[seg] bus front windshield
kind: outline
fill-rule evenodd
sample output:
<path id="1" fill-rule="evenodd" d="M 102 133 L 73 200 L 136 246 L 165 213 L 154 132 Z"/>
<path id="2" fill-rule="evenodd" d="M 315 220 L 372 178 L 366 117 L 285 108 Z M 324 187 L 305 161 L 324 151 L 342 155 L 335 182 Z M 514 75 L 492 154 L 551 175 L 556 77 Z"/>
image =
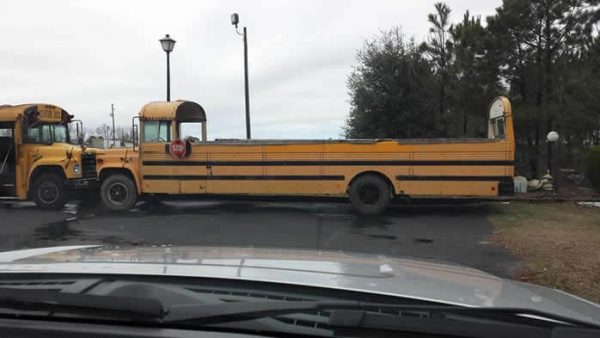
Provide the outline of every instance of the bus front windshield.
<path id="1" fill-rule="evenodd" d="M 26 143 L 48 144 L 57 143 L 68 143 L 68 133 L 67 126 L 63 124 L 37 124 L 26 129 L 25 137 L 24 138 Z"/>

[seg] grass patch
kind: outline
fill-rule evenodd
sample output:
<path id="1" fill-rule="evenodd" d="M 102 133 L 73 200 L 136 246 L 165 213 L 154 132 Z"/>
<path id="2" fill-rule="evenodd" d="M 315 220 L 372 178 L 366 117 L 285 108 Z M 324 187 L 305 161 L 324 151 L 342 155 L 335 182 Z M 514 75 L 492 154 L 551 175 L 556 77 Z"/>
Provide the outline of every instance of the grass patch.
<path id="1" fill-rule="evenodd" d="M 525 281 L 563 290 L 596 302 L 600 302 L 600 208 L 578 206 L 574 203 L 539 203 L 513 202 L 509 204 L 495 204 L 490 207 L 492 211 L 489 219 L 496 229 L 491 241 L 507 248 L 523 260 L 524 267 L 519 278 Z"/>

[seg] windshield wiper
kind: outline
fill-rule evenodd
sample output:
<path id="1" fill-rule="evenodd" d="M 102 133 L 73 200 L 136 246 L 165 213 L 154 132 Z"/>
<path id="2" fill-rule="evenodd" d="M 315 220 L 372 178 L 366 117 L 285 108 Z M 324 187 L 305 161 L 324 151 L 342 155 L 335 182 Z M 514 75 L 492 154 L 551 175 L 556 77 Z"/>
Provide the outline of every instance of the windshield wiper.
<path id="1" fill-rule="evenodd" d="M 347 329 L 353 329 L 395 331 L 448 336 L 467 337 L 485 337 L 489 338 L 512 337 L 544 338 L 549 337 L 550 329 L 546 327 L 538 327 L 516 323 L 511 321 L 506 322 L 483 320 L 464 320 L 453 320 L 445 316 L 436 315 L 431 317 L 399 316 L 382 313 L 371 313 L 360 310 L 333 310 L 328 324 L 338 330 Z"/>
<path id="2" fill-rule="evenodd" d="M 40 290 L 33 290 L 13 288 L 0 288 L 0 308 L 29 311 L 45 311 L 83 315 L 90 315 L 96 317 L 105 317 L 117 319 L 125 319 L 149 321 L 159 321 L 164 315 L 164 310 L 162 305 L 158 300 L 128 297 L 106 296 L 83 294 L 65 293 L 56 291 Z"/>
<path id="3" fill-rule="evenodd" d="M 499 337 L 525 337 L 532 338 L 561 337 L 570 338 L 598 336 L 600 327 L 589 323 L 571 319 L 534 310 L 502 308 L 461 308 L 457 309 L 442 310 L 429 317 L 401 316 L 389 314 L 368 312 L 363 310 L 333 310 L 329 319 L 329 325 L 338 329 L 352 329 L 399 331 L 415 333 L 463 337 L 486 337 L 490 338 Z M 560 325 L 532 325 L 526 320 L 541 320 L 548 324 L 553 322 Z"/>
<path id="4" fill-rule="evenodd" d="M 387 312 L 392 311 L 396 313 L 408 313 L 407 320 L 421 319 L 431 323 L 431 320 L 451 321 L 464 324 L 464 319 L 505 322 L 511 325 L 530 323 L 532 319 L 567 326 L 587 327 L 596 329 L 600 327 L 587 322 L 566 317 L 528 309 L 496 308 L 478 308 L 448 305 L 420 305 L 386 304 L 351 301 L 278 301 L 274 302 L 238 302 L 217 304 L 185 305 L 170 307 L 164 318 L 164 323 L 182 323 L 186 322 L 203 325 L 208 325 L 270 317 L 296 313 L 320 311 L 325 310 L 332 312 L 329 325 L 377 328 L 379 323 L 369 325 L 374 318 L 381 321 L 388 320 L 398 323 L 402 316 L 377 312 L 383 310 Z M 369 320 L 360 322 L 356 320 L 358 314 Z"/>
<path id="5" fill-rule="evenodd" d="M 324 308 L 355 308 L 361 303 L 349 301 L 331 302 L 307 301 L 269 301 L 267 302 L 233 302 L 214 304 L 195 304 L 177 305 L 169 308 L 168 312 L 164 318 L 164 322 L 173 323 L 191 321 L 195 323 L 207 324 L 211 324 L 275 316 L 285 314 L 317 310 Z"/>
<path id="6" fill-rule="evenodd" d="M 534 337 L 546 337 L 552 328 L 581 328 L 600 329 L 599 325 L 561 316 L 527 309 L 493 308 L 474 308 L 450 305 L 421 305 L 378 303 L 354 301 L 298 301 L 234 302 L 214 304 L 196 304 L 176 305 L 165 309 L 160 301 L 149 298 L 142 298 L 66 293 L 56 291 L 9 288 L 0 288 L 0 308 L 28 311 L 45 311 L 58 314 L 72 314 L 92 317 L 96 319 L 125 320 L 161 325 L 184 325 L 199 326 L 223 324 L 307 312 L 326 311 L 330 313 L 328 324 L 335 330 L 353 329 L 384 330 L 443 334 L 454 334 L 467 337 L 523 336 Z"/>

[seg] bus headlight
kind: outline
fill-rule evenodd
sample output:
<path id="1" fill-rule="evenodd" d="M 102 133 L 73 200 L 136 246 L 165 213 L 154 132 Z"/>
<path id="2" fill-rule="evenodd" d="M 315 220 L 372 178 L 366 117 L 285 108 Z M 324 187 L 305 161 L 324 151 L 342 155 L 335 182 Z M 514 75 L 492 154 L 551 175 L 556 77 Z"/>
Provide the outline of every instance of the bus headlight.
<path id="1" fill-rule="evenodd" d="M 80 165 L 78 164 L 74 164 L 73 167 L 73 173 L 75 174 L 79 174 L 81 170 Z"/>

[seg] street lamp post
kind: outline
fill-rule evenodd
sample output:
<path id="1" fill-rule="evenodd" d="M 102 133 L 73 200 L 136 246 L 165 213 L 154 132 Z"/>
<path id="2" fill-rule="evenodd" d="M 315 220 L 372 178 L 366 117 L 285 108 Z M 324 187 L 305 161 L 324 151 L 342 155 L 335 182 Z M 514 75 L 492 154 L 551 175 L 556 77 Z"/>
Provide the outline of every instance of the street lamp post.
<path id="1" fill-rule="evenodd" d="M 251 139 L 250 114 L 249 91 L 248 68 L 248 57 L 247 34 L 247 29 L 244 25 L 243 29 L 243 33 L 238 32 L 239 16 L 236 12 L 231 15 L 231 24 L 235 26 L 238 35 L 243 36 L 244 52 L 244 74 L 245 96 L 245 107 L 246 129 L 246 138 Z"/>
<path id="2" fill-rule="evenodd" d="M 170 53 L 173 51 L 176 41 L 171 38 L 170 38 L 169 34 L 165 34 L 167 35 L 163 38 L 159 40 L 161 44 L 162 48 L 166 53 L 167 59 L 167 102 L 170 101 Z"/>
<path id="3" fill-rule="evenodd" d="M 548 152 L 548 163 L 547 161 L 548 170 L 554 179 L 554 189 L 556 194 L 558 191 L 558 171 L 554 162 L 558 162 L 555 159 L 553 162 L 553 145 L 558 143 L 560 137 L 558 133 L 554 131 L 550 131 L 547 135 L 547 142 L 549 143 Z M 557 156 L 559 155 L 557 152 Z"/>

